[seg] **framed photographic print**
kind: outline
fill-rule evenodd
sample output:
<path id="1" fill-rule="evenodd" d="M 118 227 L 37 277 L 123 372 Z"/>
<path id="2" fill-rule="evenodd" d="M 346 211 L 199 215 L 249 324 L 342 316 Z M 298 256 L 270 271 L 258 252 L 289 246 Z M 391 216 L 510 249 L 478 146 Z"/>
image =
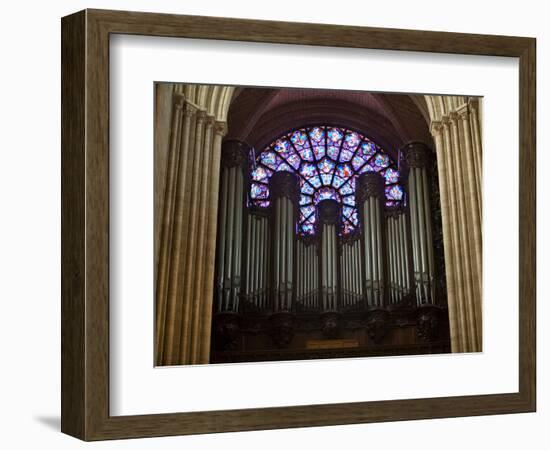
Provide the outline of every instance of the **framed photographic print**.
<path id="1" fill-rule="evenodd" d="M 110 11 L 86 10 L 62 19 L 62 431 L 85 440 L 94 440 L 535 411 L 535 39 L 526 38 Z"/>

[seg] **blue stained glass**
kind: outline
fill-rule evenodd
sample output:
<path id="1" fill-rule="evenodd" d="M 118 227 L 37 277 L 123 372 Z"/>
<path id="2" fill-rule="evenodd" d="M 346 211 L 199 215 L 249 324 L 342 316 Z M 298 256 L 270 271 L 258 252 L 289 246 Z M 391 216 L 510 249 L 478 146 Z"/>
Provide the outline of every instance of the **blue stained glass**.
<path id="1" fill-rule="evenodd" d="M 320 127 L 315 127 L 310 130 L 309 135 L 312 142 L 316 142 L 318 143 L 324 140 L 325 134 L 325 130 Z"/>
<path id="2" fill-rule="evenodd" d="M 327 131 L 328 140 L 339 146 L 343 136 L 343 133 L 340 129 L 336 128 L 329 128 L 328 133 Z"/>
<path id="3" fill-rule="evenodd" d="M 386 180 L 386 183 L 390 184 L 391 183 L 395 183 L 398 181 L 399 177 L 399 173 L 395 170 L 391 168 L 388 168 L 385 173 L 384 176 Z"/>
<path id="4" fill-rule="evenodd" d="M 322 185 L 321 180 L 319 176 L 315 176 L 311 178 L 310 177 L 309 182 L 316 188 L 318 188 Z"/>
<path id="5" fill-rule="evenodd" d="M 311 224 L 305 223 L 300 226 L 301 232 L 306 235 L 310 235 L 314 234 L 314 226 Z"/>
<path id="6" fill-rule="evenodd" d="M 332 182 L 332 186 L 338 189 L 338 188 L 344 184 L 346 180 L 345 180 L 340 177 L 336 175 L 334 175 Z"/>
<path id="7" fill-rule="evenodd" d="M 300 174 L 306 178 L 306 179 L 310 178 L 315 175 L 317 173 L 315 165 L 310 163 L 303 163 L 301 167 L 300 168 Z"/>
<path id="8" fill-rule="evenodd" d="M 361 145 L 361 154 L 366 157 L 369 157 L 373 155 L 376 151 L 376 145 L 371 142 L 363 142 Z"/>
<path id="9" fill-rule="evenodd" d="M 274 146 L 274 150 L 278 153 L 285 153 L 289 150 L 290 146 L 289 142 L 285 139 L 280 139 L 275 142 Z"/>
<path id="10" fill-rule="evenodd" d="M 332 181 L 333 174 L 331 173 L 329 174 L 321 174 L 321 177 L 323 185 L 327 186 L 331 185 Z"/>
<path id="11" fill-rule="evenodd" d="M 322 159 L 325 156 L 326 152 L 324 144 L 319 146 L 317 146 L 313 147 L 313 151 L 316 159 L 318 160 Z"/>
<path id="12" fill-rule="evenodd" d="M 353 159 L 352 161 L 352 165 L 354 169 L 354 170 L 358 170 L 366 163 L 367 159 L 364 157 L 360 155 L 356 155 Z"/>
<path id="13" fill-rule="evenodd" d="M 338 157 L 340 149 L 339 146 L 331 145 L 329 145 L 327 149 L 327 155 L 334 159 L 334 160 L 338 160 Z"/>
<path id="14" fill-rule="evenodd" d="M 373 172 L 376 170 L 369 164 L 367 164 L 361 168 L 360 173 L 361 174 L 369 172 Z"/>
<path id="15" fill-rule="evenodd" d="M 300 200 L 299 202 L 300 206 L 306 205 L 311 203 L 312 202 L 312 198 L 308 195 L 301 194 L 300 196 Z"/>
<path id="16" fill-rule="evenodd" d="M 384 168 L 388 166 L 389 164 L 389 158 L 388 156 L 384 154 L 379 153 L 375 156 L 374 161 L 374 163 L 377 168 Z"/>
<path id="17" fill-rule="evenodd" d="M 313 161 L 314 159 L 313 153 L 311 149 L 312 148 L 307 147 L 309 148 L 305 148 L 298 150 L 298 151 L 302 159 L 303 159 L 306 161 Z"/>
<path id="18" fill-rule="evenodd" d="M 355 228 L 349 221 L 345 220 L 343 224 L 343 234 L 348 234 L 352 233 L 355 229 Z"/>
<path id="19" fill-rule="evenodd" d="M 388 187 L 386 189 L 386 196 L 388 199 L 397 200 L 401 200 L 403 197 L 403 191 L 401 186 L 397 185 L 392 185 L 394 186 Z"/>
<path id="20" fill-rule="evenodd" d="M 314 203 L 317 204 L 321 201 L 329 199 L 339 201 L 339 196 L 337 192 L 332 188 L 328 187 L 323 187 L 316 192 L 314 196 Z"/>
<path id="21" fill-rule="evenodd" d="M 345 148 L 342 148 L 340 152 L 339 159 L 340 162 L 347 162 L 351 160 L 353 156 L 353 152 Z"/>
<path id="22" fill-rule="evenodd" d="M 353 195 L 348 195 L 343 198 L 343 203 L 346 205 L 354 207 L 356 205 L 355 196 Z"/>
<path id="23" fill-rule="evenodd" d="M 300 212 L 303 217 L 306 218 L 307 218 L 314 213 L 315 209 L 315 206 L 311 205 L 307 206 L 303 206 L 300 208 Z"/>
<path id="24" fill-rule="evenodd" d="M 260 162 L 265 165 L 272 169 L 276 169 L 277 158 L 276 154 L 272 151 L 266 151 L 268 152 L 263 152 L 260 156 Z"/>
<path id="25" fill-rule="evenodd" d="M 309 145 L 306 133 L 302 130 L 298 130 L 298 131 L 293 132 L 290 137 L 291 141 L 295 146 L 297 148 L 301 147 L 307 144 Z"/>
<path id="26" fill-rule="evenodd" d="M 251 205 L 266 208 L 270 206 L 268 182 L 274 171 L 287 171 L 298 175 L 300 182 L 300 211 L 297 232 L 303 235 L 314 234 L 316 230 L 315 223 L 317 219 L 316 210 L 319 201 L 330 199 L 337 201 L 342 207 L 342 227 L 340 232 L 344 234 L 353 232 L 359 227 L 355 195 L 356 179 L 360 173 L 377 171 L 386 178 L 386 206 L 395 207 L 404 201 L 404 190 L 399 184 L 399 173 L 389 156 L 375 144 L 359 133 L 336 127 L 316 126 L 308 129 L 297 129 L 276 140 L 257 157 L 258 165 L 250 169 L 251 184 L 250 191 Z"/>
<path id="27" fill-rule="evenodd" d="M 273 172 L 270 170 L 261 166 L 257 166 L 252 172 L 252 179 L 255 181 L 262 182 L 266 182 Z"/>
<path id="28" fill-rule="evenodd" d="M 356 132 L 348 131 L 346 134 L 343 148 L 348 149 L 346 150 L 354 151 L 359 143 L 361 139 L 360 135 Z"/>
<path id="29" fill-rule="evenodd" d="M 337 166 L 337 170 L 336 172 L 341 178 L 346 179 L 347 179 L 353 175 L 353 172 L 352 167 L 348 164 L 340 164 Z"/>
<path id="30" fill-rule="evenodd" d="M 301 161 L 300 157 L 295 153 L 292 154 L 287 157 L 287 161 L 294 169 L 298 169 L 299 165 L 300 165 Z"/>
<path id="31" fill-rule="evenodd" d="M 256 183 L 252 183 L 251 188 L 251 198 L 254 199 L 264 199 L 268 198 L 269 192 L 267 185 Z"/>
<path id="32" fill-rule="evenodd" d="M 321 172 L 324 173 L 330 173 L 334 170 L 335 164 L 327 158 L 324 158 L 323 160 L 318 163 L 318 167 Z"/>

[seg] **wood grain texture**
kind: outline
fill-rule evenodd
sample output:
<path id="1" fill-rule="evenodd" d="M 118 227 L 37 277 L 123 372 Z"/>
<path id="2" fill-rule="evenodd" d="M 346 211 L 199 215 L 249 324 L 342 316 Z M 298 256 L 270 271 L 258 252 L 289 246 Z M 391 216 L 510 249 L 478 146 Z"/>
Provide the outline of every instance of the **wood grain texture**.
<path id="1" fill-rule="evenodd" d="M 535 39 L 525 38 L 340 26 L 95 10 L 88 10 L 63 18 L 62 23 L 62 347 L 62 431 L 85 440 L 110 439 L 358 423 L 535 411 L 535 282 L 536 278 L 535 255 Z M 109 205 L 109 115 L 108 100 L 109 78 L 109 33 L 328 46 L 520 57 L 520 266 L 520 315 L 519 392 L 507 394 L 268 408 L 224 411 L 109 417 Z"/>

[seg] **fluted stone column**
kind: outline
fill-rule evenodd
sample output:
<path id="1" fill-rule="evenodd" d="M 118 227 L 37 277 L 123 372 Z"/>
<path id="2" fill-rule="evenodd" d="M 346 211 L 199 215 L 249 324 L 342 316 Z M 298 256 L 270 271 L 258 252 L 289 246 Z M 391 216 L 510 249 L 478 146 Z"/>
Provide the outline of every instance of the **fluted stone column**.
<path id="1" fill-rule="evenodd" d="M 174 103 L 164 202 L 162 214 L 156 294 L 156 363 L 162 365 L 207 363 L 209 358 L 212 299 L 212 285 L 214 269 L 214 256 L 211 242 L 215 241 L 217 201 L 217 190 L 219 178 L 219 162 L 221 150 L 221 138 L 225 132 L 225 124 L 219 122 L 178 93 L 174 95 Z"/>
<path id="2" fill-rule="evenodd" d="M 482 247 L 481 224 L 481 136 L 477 100 L 464 105 L 437 121 L 432 121 L 431 131 L 435 139 L 438 163 L 442 209 L 443 234 L 444 240 L 450 326 L 453 352 L 482 351 L 482 319 L 481 315 L 482 289 Z"/>
<path id="3" fill-rule="evenodd" d="M 407 145 L 401 150 L 405 156 L 409 170 L 408 179 L 409 207 L 410 211 L 415 291 L 417 305 L 426 304 L 432 304 L 436 302 L 435 295 L 434 262 L 432 228 L 430 197 L 427 167 L 430 159 L 430 149 L 421 143 L 414 142 Z"/>
<path id="4" fill-rule="evenodd" d="M 296 175 L 286 172 L 277 172 L 270 178 L 270 191 L 273 204 L 273 233 L 274 239 L 273 246 L 273 312 L 292 311 L 295 282 L 294 277 L 295 228 L 296 224 L 296 206 L 299 194 L 299 183 Z"/>
<path id="5" fill-rule="evenodd" d="M 365 263 L 363 271 L 364 275 L 366 301 L 368 306 L 385 306 L 385 291 L 386 269 L 384 245 L 383 237 L 385 233 L 383 225 L 384 178 L 377 173 L 367 173 L 360 176 L 358 182 L 357 199 L 360 210 L 364 228 L 363 239 L 364 257 Z"/>

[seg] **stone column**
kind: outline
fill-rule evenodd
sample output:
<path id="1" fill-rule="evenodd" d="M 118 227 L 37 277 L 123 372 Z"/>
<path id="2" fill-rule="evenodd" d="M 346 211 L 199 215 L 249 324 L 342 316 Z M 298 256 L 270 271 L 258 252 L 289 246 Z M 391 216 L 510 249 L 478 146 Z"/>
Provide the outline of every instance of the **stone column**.
<path id="1" fill-rule="evenodd" d="M 209 358 L 212 296 L 211 282 L 213 278 L 214 262 L 212 243 L 215 239 L 217 200 L 217 188 L 219 177 L 219 162 L 221 147 L 221 135 L 226 127 L 178 93 L 174 95 L 175 100 L 165 196 L 162 218 L 156 296 L 156 327 L 157 347 L 156 362 L 160 365 L 207 363 Z"/>
<path id="2" fill-rule="evenodd" d="M 382 219 L 384 195 L 384 178 L 377 173 L 367 173 L 360 176 L 357 183 L 357 199 L 364 228 L 363 239 L 365 266 L 363 271 L 364 275 L 367 306 L 385 306 L 385 296 L 386 264 L 383 235 L 385 236 L 384 223 Z"/>
<path id="3" fill-rule="evenodd" d="M 433 252 L 433 245 L 429 186 L 427 169 L 430 156 L 430 150 L 423 143 L 415 142 L 406 145 L 402 150 L 406 160 L 409 171 L 408 176 L 409 210 L 410 208 L 414 275 L 416 300 L 418 305 L 435 303 L 434 257 Z"/>

